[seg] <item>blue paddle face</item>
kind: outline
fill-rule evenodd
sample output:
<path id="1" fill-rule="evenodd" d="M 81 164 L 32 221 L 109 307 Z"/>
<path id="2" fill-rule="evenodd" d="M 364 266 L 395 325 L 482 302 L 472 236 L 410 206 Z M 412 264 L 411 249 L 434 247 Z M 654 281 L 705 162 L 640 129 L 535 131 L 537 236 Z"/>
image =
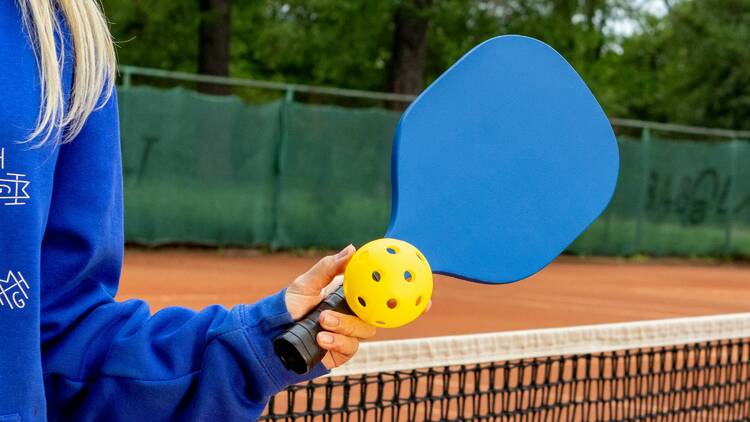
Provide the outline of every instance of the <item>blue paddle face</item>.
<path id="1" fill-rule="evenodd" d="M 423 252 L 435 272 L 484 283 L 504 283 L 516 281 L 534 274 L 554 259 L 592 223 L 605 208 L 614 190 L 619 166 L 617 145 L 611 126 L 597 101 L 573 68 L 553 49 L 540 41 L 520 36 L 503 36 L 486 41 L 469 52 L 422 93 L 403 115 L 397 130 L 393 150 L 393 200 L 391 222 L 386 235 L 412 243 Z"/>

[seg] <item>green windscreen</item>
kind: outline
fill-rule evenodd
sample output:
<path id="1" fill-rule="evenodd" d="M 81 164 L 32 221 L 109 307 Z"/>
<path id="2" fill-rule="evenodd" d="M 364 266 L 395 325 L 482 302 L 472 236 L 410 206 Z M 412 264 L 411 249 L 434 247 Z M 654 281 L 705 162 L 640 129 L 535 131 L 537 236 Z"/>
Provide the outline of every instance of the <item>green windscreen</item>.
<path id="1" fill-rule="evenodd" d="M 127 241 L 143 244 L 189 244 L 251 246 L 267 245 L 276 248 L 340 247 L 349 243 L 360 244 L 381 236 L 387 227 L 390 209 L 390 169 L 391 141 L 400 114 L 380 108 L 358 109 L 280 101 L 259 105 L 248 105 L 238 98 L 207 96 L 180 89 L 162 90 L 146 87 L 133 87 L 119 91 L 121 117 Z M 642 139 L 620 137 L 621 169 L 616 191 L 607 211 L 567 250 L 572 253 L 594 255 L 719 256 L 750 256 L 750 165 L 750 141 L 699 142 L 645 135 Z"/>
<path id="2" fill-rule="evenodd" d="M 280 119 L 281 102 L 258 106 L 247 106 L 238 99 L 209 97 L 180 90 L 163 91 L 147 88 L 132 88 L 120 91 L 121 120 L 127 240 L 147 244 L 182 243 L 254 245 L 268 244 L 273 241 L 274 199 L 276 188 L 275 165 L 281 124 Z"/>

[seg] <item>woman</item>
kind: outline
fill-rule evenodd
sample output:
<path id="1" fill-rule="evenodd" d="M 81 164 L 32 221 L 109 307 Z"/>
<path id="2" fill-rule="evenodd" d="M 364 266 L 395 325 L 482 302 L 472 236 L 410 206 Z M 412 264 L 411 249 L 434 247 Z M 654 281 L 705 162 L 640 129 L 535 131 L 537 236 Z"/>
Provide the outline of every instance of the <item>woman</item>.
<path id="1" fill-rule="evenodd" d="M 261 413 L 269 397 L 290 384 L 304 380 L 286 370 L 272 352 L 271 339 L 321 301 L 320 292 L 343 269 L 355 249 L 350 246 L 335 255 L 324 258 L 284 290 L 253 305 L 240 305 L 229 311 L 217 305 L 198 312 L 170 307 L 151 316 L 147 305 L 140 301 L 115 302 L 123 251 L 122 198 L 117 106 L 113 85 L 115 77 L 115 56 L 105 20 L 94 0 L 0 0 L 0 150 L 0 394 L 0 421 L 82 421 L 251 420 Z M 356 351 L 359 339 L 373 337 L 375 329 L 352 316 L 325 313 L 319 343 L 329 351 L 325 361 L 306 378 L 312 378 L 346 361 Z"/>

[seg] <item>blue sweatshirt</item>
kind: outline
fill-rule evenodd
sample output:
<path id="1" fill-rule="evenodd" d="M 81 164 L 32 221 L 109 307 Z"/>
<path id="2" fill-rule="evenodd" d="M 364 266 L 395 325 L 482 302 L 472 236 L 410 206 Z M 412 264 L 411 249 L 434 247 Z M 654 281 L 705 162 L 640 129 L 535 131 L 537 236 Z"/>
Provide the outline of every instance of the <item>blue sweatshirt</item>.
<path id="1" fill-rule="evenodd" d="M 152 316 L 146 303 L 136 300 L 115 302 L 123 253 L 123 219 L 119 133 L 116 95 L 89 117 L 82 132 L 70 144 L 59 145 L 61 133 L 57 130 L 48 144 L 37 149 L 21 142 L 35 125 L 40 103 L 38 67 L 15 1 L 0 0 L 0 215 L 0 421 L 133 421 L 202 420 L 245 421 L 257 418 L 271 396 L 290 384 L 304 380 L 285 369 L 273 353 L 270 340 L 293 321 L 285 308 L 283 291 L 252 305 L 241 305 L 229 310 L 216 305 L 199 312 L 181 308 L 167 308 Z M 67 101 L 72 79 L 72 58 L 66 41 L 63 91 Z M 321 375 L 325 370 L 321 365 L 307 377 Z"/>

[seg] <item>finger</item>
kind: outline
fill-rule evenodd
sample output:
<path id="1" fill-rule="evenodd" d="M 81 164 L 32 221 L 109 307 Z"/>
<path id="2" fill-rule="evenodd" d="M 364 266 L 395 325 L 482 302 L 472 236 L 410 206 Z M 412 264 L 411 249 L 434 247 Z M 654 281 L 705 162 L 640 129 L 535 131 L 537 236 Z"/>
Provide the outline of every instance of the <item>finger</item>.
<path id="1" fill-rule="evenodd" d="M 350 244 L 335 255 L 326 256 L 317 262 L 307 273 L 309 275 L 314 278 L 325 280 L 325 284 L 321 285 L 321 288 L 328 284 L 335 276 L 342 273 L 345 265 L 351 257 L 355 251 L 354 246 Z"/>
<path id="2" fill-rule="evenodd" d="M 353 356 L 349 355 L 345 355 L 341 353 L 335 352 L 327 352 L 321 362 L 330 370 L 337 367 L 341 366 L 351 359 Z"/>
<path id="3" fill-rule="evenodd" d="M 329 351 L 339 353 L 347 357 L 347 359 L 352 356 L 357 352 L 359 345 L 359 339 L 352 337 L 345 336 L 345 335 L 324 331 L 317 334 L 317 341 L 320 347 Z"/>
<path id="4" fill-rule="evenodd" d="M 321 259 L 309 270 L 297 278 L 292 284 L 289 289 L 289 293 L 295 293 L 307 296 L 318 296 L 323 297 L 322 293 L 322 289 L 329 284 L 334 277 L 342 272 L 355 250 L 354 246 L 350 245 L 345 248 L 335 255 L 327 256 Z"/>
<path id="5" fill-rule="evenodd" d="M 324 257 L 317 262 L 311 269 L 300 277 L 296 282 L 300 284 L 299 288 L 303 288 L 307 291 L 317 294 L 327 285 L 328 285 L 335 276 L 342 273 L 345 267 L 355 250 L 354 246 L 349 245 L 337 254 Z"/>
<path id="6" fill-rule="evenodd" d="M 362 339 L 368 339 L 372 337 L 376 334 L 376 327 L 366 323 L 356 316 L 344 314 L 333 311 L 324 311 L 321 315 L 321 326 L 328 331 L 351 337 Z"/>
<path id="7" fill-rule="evenodd" d="M 343 275 L 337 275 L 327 286 L 323 288 L 321 292 L 321 296 L 326 297 L 336 291 L 343 283 Z"/>

